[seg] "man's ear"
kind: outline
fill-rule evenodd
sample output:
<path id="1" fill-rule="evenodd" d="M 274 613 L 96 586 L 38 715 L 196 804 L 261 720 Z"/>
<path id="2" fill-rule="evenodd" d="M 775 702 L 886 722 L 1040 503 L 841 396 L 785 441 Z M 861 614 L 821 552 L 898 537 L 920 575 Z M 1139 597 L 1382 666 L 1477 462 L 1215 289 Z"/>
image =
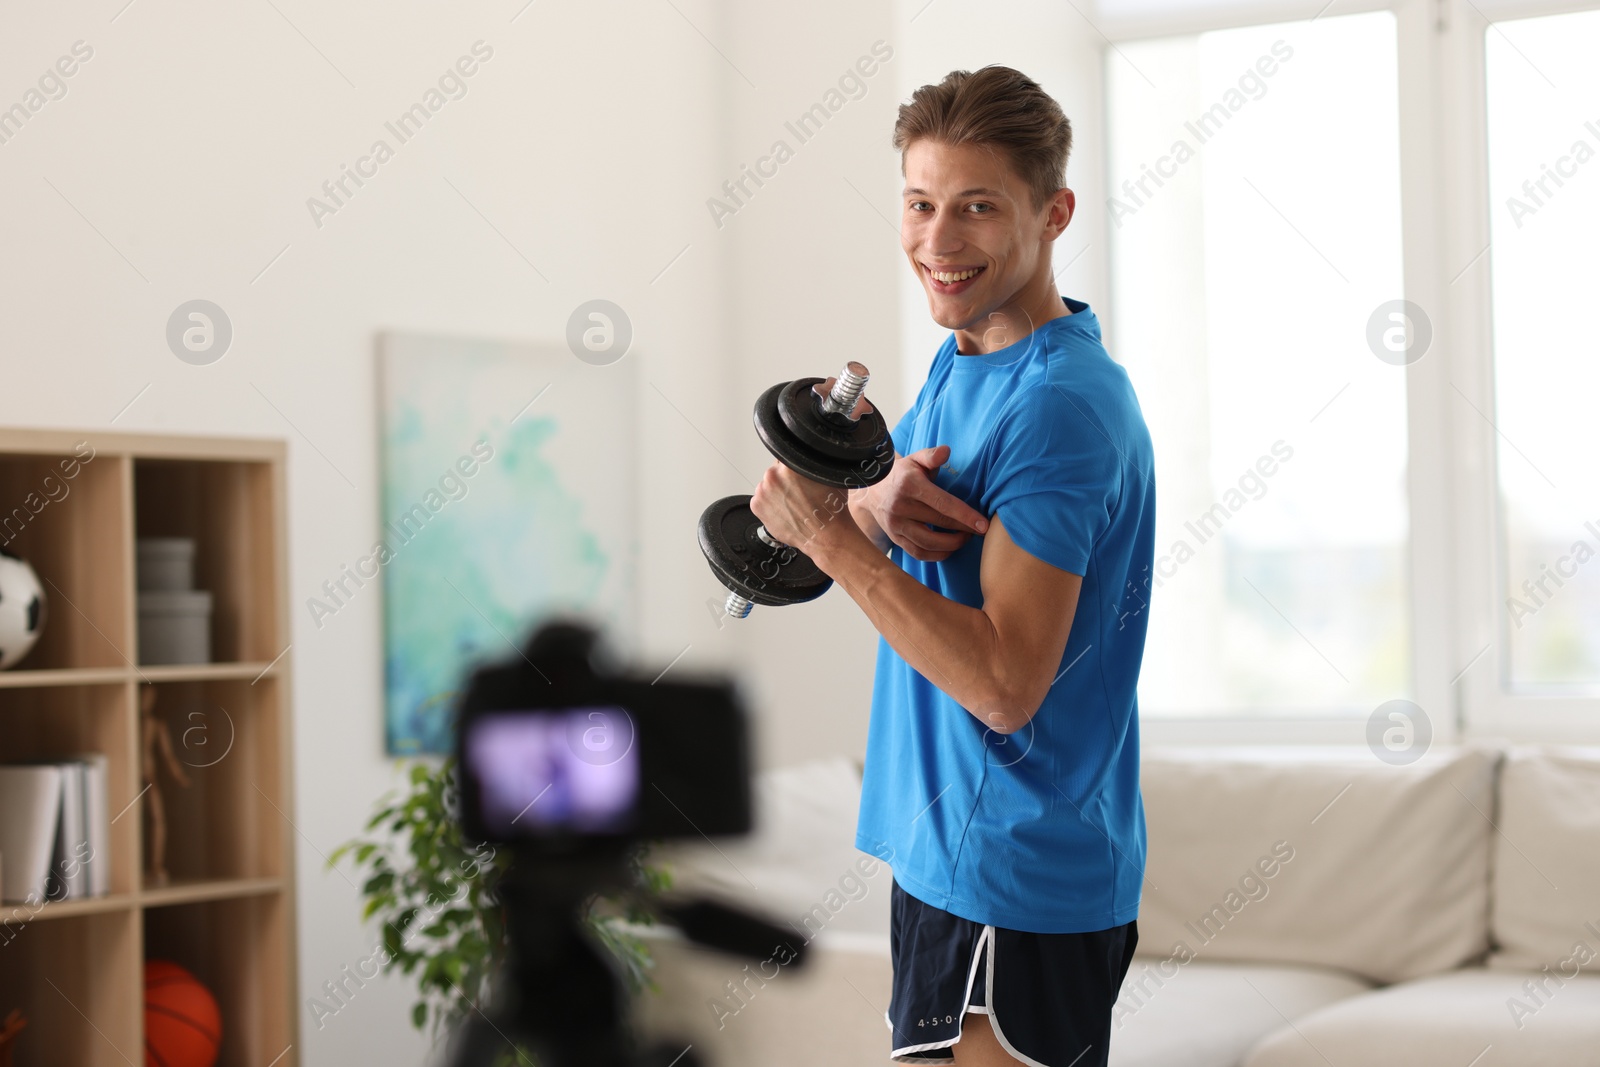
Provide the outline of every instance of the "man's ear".
<path id="1" fill-rule="evenodd" d="M 1048 217 L 1045 234 L 1047 240 L 1054 241 L 1067 227 L 1075 211 L 1075 193 L 1069 188 L 1063 188 L 1057 191 L 1048 208 Z"/>

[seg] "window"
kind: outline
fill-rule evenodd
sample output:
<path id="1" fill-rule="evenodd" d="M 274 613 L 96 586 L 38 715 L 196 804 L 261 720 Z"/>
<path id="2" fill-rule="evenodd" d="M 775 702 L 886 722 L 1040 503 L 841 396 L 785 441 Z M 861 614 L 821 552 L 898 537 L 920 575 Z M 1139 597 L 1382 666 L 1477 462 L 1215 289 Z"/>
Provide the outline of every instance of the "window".
<path id="1" fill-rule="evenodd" d="M 1132 376 L 1154 439 L 1157 461 L 1157 562 L 1139 703 L 1146 715 L 1359 713 L 1411 692 L 1408 551 L 1406 351 L 1418 339 L 1404 306 L 1396 17 L 1378 11 L 1116 44 L 1107 51 L 1108 224 L 1112 243 L 1112 305 L 1107 345 Z"/>
<path id="2" fill-rule="evenodd" d="M 1486 31 L 1485 44 L 1494 379 L 1494 418 L 1498 488 L 1504 686 L 1519 692 L 1593 690 L 1600 682 L 1600 476 L 1593 457 L 1596 400 L 1600 397 L 1600 362 L 1592 322 L 1598 271 L 1592 242 L 1600 232 L 1600 76 L 1593 59 L 1600 51 L 1600 11 L 1497 23 Z"/>

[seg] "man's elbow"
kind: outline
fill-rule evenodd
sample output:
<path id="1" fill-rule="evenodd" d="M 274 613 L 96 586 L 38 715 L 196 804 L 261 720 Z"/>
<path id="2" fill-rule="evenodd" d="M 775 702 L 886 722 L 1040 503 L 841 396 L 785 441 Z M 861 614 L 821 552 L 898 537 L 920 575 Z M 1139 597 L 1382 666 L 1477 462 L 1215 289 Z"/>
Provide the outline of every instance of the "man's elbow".
<path id="1" fill-rule="evenodd" d="M 983 710 L 980 717 L 996 734 L 1011 734 L 1025 728 L 1042 705 L 1049 687 L 1007 685 L 1002 682 L 993 682 L 988 697 L 982 702 Z"/>

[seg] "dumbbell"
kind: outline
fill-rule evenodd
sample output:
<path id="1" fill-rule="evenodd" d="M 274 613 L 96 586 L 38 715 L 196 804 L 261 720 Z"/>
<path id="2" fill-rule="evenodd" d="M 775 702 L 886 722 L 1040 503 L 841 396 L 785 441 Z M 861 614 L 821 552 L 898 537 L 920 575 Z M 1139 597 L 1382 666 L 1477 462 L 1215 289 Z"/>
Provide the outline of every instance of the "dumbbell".
<path id="1" fill-rule="evenodd" d="M 887 424 L 880 413 L 861 395 L 870 376 L 865 366 L 851 360 L 834 379 L 804 378 L 779 383 L 765 390 L 756 401 L 752 417 L 758 437 L 775 458 L 806 478 L 843 490 L 866 487 L 884 479 L 891 471 L 895 451 Z M 833 582 L 804 553 L 771 537 L 750 509 L 751 495 L 733 495 L 716 500 L 701 514 L 697 538 L 714 574 L 729 591 L 724 611 L 733 618 L 745 618 L 754 604 L 781 606 L 812 601 L 826 592 Z"/>

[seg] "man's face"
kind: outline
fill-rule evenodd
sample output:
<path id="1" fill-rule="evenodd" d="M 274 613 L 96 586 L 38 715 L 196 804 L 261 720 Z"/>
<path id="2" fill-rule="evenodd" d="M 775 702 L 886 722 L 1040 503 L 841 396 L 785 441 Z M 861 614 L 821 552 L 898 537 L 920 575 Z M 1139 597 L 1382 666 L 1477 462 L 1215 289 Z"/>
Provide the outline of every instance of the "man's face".
<path id="1" fill-rule="evenodd" d="M 1071 218 L 1071 196 L 1053 213 L 1050 201 L 1035 211 L 1026 185 L 1000 151 L 984 145 L 953 146 L 923 138 L 912 143 L 903 153 L 905 182 L 901 227 L 902 245 L 927 294 L 932 317 L 940 326 L 954 330 L 973 329 L 993 312 L 1012 304 L 1045 264 L 1045 249 Z"/>

